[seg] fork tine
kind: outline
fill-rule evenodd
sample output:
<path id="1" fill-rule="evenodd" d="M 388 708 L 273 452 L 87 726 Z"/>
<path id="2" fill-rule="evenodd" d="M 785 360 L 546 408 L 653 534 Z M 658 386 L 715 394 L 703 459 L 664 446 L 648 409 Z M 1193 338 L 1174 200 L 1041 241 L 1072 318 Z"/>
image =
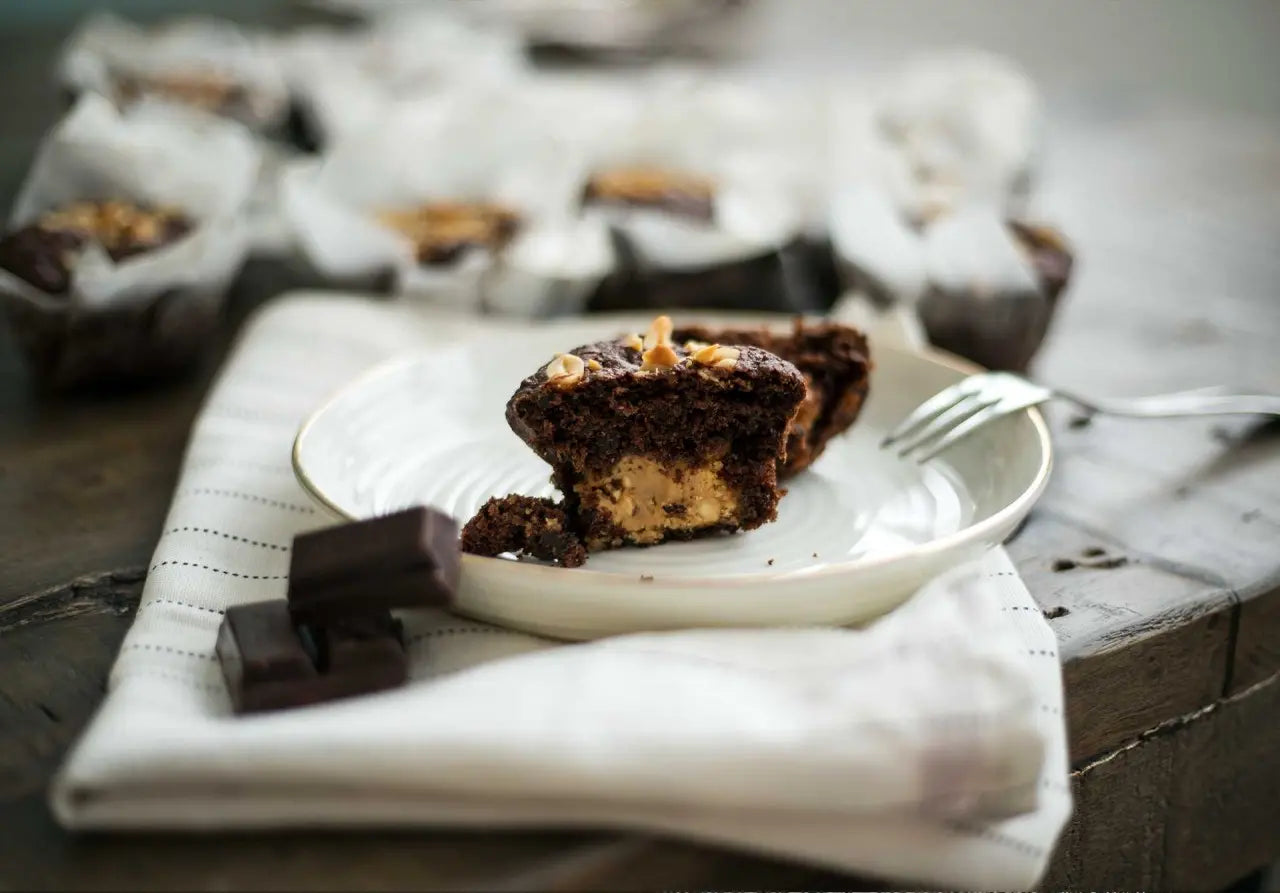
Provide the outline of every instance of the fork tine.
<path id="1" fill-rule="evenodd" d="M 950 409 L 980 389 L 979 375 L 974 375 L 944 389 L 922 403 L 905 418 L 899 425 L 883 438 L 879 447 L 885 448 L 916 431 L 923 425 Z"/>
<path id="2" fill-rule="evenodd" d="M 937 456 L 990 422 L 1000 417 L 1019 411 L 1023 407 L 1011 407 L 1002 405 L 997 401 L 990 404 L 952 429 L 940 440 L 917 457 L 917 463 L 922 464 Z"/>
<path id="3" fill-rule="evenodd" d="M 922 431 L 908 439 L 899 451 L 899 456 L 904 457 L 943 435 L 975 414 L 979 413 L 998 403 L 999 397 L 986 397 L 980 392 L 968 395 L 962 401 L 940 415 L 924 427 Z"/>

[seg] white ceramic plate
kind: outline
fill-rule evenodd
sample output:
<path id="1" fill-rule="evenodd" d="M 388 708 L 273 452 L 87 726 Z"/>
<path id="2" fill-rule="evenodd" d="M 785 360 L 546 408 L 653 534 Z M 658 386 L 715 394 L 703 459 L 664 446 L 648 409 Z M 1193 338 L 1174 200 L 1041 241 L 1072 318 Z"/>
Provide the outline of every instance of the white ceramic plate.
<path id="1" fill-rule="evenodd" d="M 870 398 L 857 424 L 831 443 L 816 465 L 790 481 L 776 522 L 747 533 L 593 554 L 585 568 L 565 569 L 525 560 L 464 556 L 458 611 L 483 620 L 559 638 L 582 639 L 642 630 L 713 626 L 763 626 L 859 623 L 891 609 L 934 575 L 1001 542 L 1025 516 L 1047 483 L 1051 462 L 1050 440 L 1043 419 L 1033 410 L 1000 420 L 924 467 L 877 448 L 881 436 L 921 401 L 972 371 L 943 355 L 914 353 L 873 344 L 874 370 Z M 504 405 L 520 380 L 559 351 L 625 331 L 618 320 L 601 317 L 486 336 L 387 364 L 341 390 L 303 423 L 294 445 L 294 466 L 301 484 L 317 502 L 340 518 L 365 518 L 426 502 L 466 521 L 488 497 L 514 492 L 550 496 L 549 469 L 508 429 Z"/>

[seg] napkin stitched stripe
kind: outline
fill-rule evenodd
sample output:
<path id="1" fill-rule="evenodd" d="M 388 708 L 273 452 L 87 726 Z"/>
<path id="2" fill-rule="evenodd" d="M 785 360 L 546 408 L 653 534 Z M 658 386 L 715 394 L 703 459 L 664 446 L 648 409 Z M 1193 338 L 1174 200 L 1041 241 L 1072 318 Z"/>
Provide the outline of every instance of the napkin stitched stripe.
<path id="1" fill-rule="evenodd" d="M 164 531 L 166 535 L 184 532 L 189 532 L 215 536 L 231 541 L 271 550 L 284 551 L 290 551 L 290 546 L 260 541 L 243 537 L 212 529 L 191 526 L 172 527 Z"/>

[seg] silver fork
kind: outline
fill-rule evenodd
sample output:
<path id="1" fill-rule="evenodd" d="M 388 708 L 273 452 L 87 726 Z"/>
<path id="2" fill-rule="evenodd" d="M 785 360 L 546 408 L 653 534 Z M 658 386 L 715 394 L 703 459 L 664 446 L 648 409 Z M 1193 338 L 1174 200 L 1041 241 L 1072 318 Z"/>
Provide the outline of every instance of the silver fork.
<path id="1" fill-rule="evenodd" d="M 1238 393 L 1221 386 L 1145 397 L 1116 399 L 1092 399 L 1039 385 L 1008 372 L 988 372 L 971 376 L 943 390 L 919 406 L 881 442 L 881 448 L 898 445 L 900 457 L 914 454 L 921 464 L 936 456 L 994 420 L 1040 404 L 1057 397 L 1071 401 L 1090 413 L 1146 418 L 1154 418 L 1232 414 L 1267 414 L 1280 416 L 1280 395 Z"/>

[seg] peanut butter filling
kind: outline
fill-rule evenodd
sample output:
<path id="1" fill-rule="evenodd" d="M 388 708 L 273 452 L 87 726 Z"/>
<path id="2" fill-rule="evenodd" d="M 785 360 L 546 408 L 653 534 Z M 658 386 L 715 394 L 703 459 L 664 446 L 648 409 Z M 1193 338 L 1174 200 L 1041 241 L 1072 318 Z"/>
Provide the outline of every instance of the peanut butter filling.
<path id="1" fill-rule="evenodd" d="M 604 513 L 625 532 L 630 541 L 641 545 L 660 542 L 669 530 L 693 530 L 725 523 L 736 524 L 737 494 L 727 486 L 721 476 L 722 463 L 719 459 L 705 465 L 693 466 L 683 463 L 665 466 L 645 456 L 625 456 L 606 473 L 587 477 L 574 487 L 585 508 L 593 508 Z"/>

